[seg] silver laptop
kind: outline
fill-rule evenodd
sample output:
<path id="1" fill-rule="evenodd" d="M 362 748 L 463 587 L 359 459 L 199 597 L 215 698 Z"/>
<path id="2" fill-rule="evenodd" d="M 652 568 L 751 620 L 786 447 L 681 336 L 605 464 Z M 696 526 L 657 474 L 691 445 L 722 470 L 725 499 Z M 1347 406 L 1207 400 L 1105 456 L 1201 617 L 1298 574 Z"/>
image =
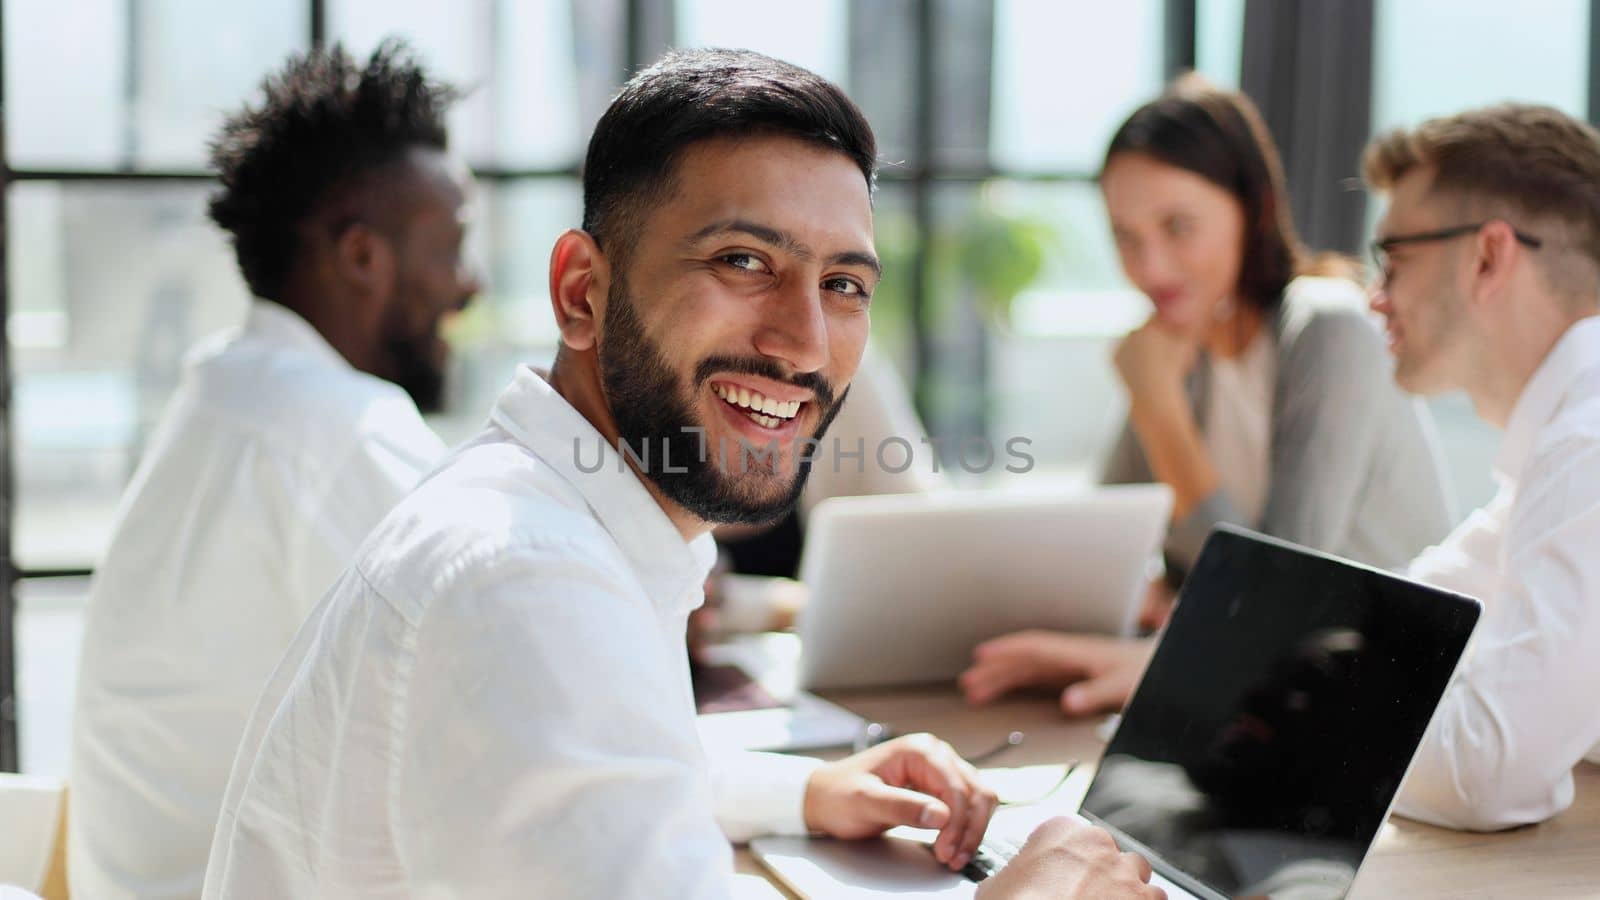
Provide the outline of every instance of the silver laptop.
<path id="1" fill-rule="evenodd" d="M 1110 830 L 1123 847 L 1146 855 L 1170 897 L 1221 898 L 1245 896 L 1344 897 L 1350 890 L 1480 618 L 1478 601 L 1225 526 L 1213 533 L 1189 577 L 1168 628 L 1097 769 L 1077 814 Z M 964 875 L 945 872 L 921 843 L 893 839 L 856 843 L 761 838 L 751 850 L 778 878 L 803 897 L 882 896 L 970 897 L 977 881 L 1003 866 L 1040 818 L 1061 810 L 1042 805 L 1003 809 L 992 821 L 983 849 Z"/>
<path id="2" fill-rule="evenodd" d="M 810 596 L 797 624 L 802 646 L 800 686 L 810 689 L 871 687 L 951 681 L 971 663 L 973 648 L 984 640 L 1029 627 L 1126 635 L 1135 625 L 1140 599 L 1169 517 L 1172 493 L 1164 485 L 1131 485 L 1084 490 L 1029 493 L 968 492 L 835 498 L 820 503 L 810 514 L 800 571 Z"/>

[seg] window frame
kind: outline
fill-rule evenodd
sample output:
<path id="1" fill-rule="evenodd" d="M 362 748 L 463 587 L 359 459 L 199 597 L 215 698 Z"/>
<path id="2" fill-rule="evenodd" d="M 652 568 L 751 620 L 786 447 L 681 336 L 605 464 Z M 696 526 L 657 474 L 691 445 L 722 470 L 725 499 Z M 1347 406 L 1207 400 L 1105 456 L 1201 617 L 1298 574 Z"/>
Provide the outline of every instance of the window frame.
<path id="1" fill-rule="evenodd" d="M 0 267 L 0 403 L 0 558 L 4 564 L 0 593 L 0 772 L 18 772 L 19 761 L 14 632 L 17 588 L 23 580 L 90 576 L 93 567 L 19 569 L 13 555 L 16 492 L 12 410 L 14 376 L 8 322 L 10 307 L 10 265 L 6 254 L 10 185 L 31 182 L 75 183 L 112 182 L 125 184 L 213 182 L 213 174 L 199 170 L 141 168 L 129 165 L 95 169 L 11 168 L 4 129 L 0 122 Z M 936 223 L 933 196 L 937 186 L 964 183 L 978 185 L 993 179 L 1046 183 L 1073 182 L 1094 183 L 1093 171 L 1013 171 L 988 165 L 944 164 L 934 151 L 939 62 L 938 20 L 941 2 L 984 2 L 984 0 L 911 0 L 916 35 L 907 83 L 912 86 L 914 165 L 886 167 L 881 180 L 902 186 L 908 193 L 917 240 L 913 256 L 913 283 L 909 286 L 910 322 L 915 355 L 913 383 L 920 410 L 927 411 L 926 385 L 933 354 L 929 317 L 930 275 L 928 236 Z M 622 35 L 626 66 L 617 75 L 618 84 L 673 44 L 676 0 L 623 0 Z M 1196 0 L 1164 0 L 1164 72 L 1170 76 L 1195 65 Z M 476 178 L 501 185 L 526 179 L 580 178 L 581 159 L 549 168 L 474 168 Z M 319 48 L 328 43 L 329 0 L 304 0 L 309 6 L 308 47 Z M 0 110 L 5 107 L 4 57 L 5 7 L 0 1 Z M 137 41 L 138 28 L 129 27 L 127 41 Z M 1600 69 L 1591 58 L 1592 79 L 1600 79 Z M 1590 105 L 1593 113 L 1600 91 L 1591 90 Z M 977 371 L 981 390 L 988 372 Z"/>

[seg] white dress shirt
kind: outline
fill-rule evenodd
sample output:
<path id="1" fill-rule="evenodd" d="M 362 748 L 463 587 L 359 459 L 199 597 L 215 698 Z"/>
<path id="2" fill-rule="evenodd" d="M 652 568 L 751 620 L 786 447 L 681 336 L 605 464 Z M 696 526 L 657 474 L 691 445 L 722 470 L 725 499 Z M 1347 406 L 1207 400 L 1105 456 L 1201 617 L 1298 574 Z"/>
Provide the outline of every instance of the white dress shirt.
<path id="1" fill-rule="evenodd" d="M 219 823 L 204 894 L 207 898 L 598 898 L 719 897 L 729 893 L 729 841 L 767 832 L 802 832 L 804 790 L 816 761 L 736 752 L 710 766 L 698 741 L 685 647 L 686 616 L 698 605 L 715 550 L 709 534 L 687 544 L 639 479 L 579 413 L 533 371 L 524 368 L 496 403 L 489 426 L 392 512 L 370 535 L 353 564 L 310 618 L 270 682 L 241 744 Z"/>
<path id="2" fill-rule="evenodd" d="M 1600 708 L 1594 696 L 1600 685 L 1600 319 L 1584 319 L 1566 332 L 1527 384 L 1513 409 L 1494 468 L 1501 487 L 1493 501 L 1470 517 L 1441 544 L 1425 552 L 1411 565 L 1411 577 L 1481 598 L 1486 610 L 1461 679 L 1448 691 L 1395 808 L 1406 816 L 1450 827 L 1487 831 L 1544 820 L 1565 810 L 1574 800 L 1573 766 L 1586 756 L 1600 762 Z"/>
<path id="3" fill-rule="evenodd" d="M 242 329 L 198 346 L 124 498 L 110 544 L 91 585 L 77 693 L 70 781 L 69 875 L 74 895 L 96 900 L 198 897 L 232 757 L 254 703 L 301 622 L 346 566 L 365 534 L 446 452 L 401 388 L 353 369 L 305 320 L 278 304 L 256 301 Z"/>

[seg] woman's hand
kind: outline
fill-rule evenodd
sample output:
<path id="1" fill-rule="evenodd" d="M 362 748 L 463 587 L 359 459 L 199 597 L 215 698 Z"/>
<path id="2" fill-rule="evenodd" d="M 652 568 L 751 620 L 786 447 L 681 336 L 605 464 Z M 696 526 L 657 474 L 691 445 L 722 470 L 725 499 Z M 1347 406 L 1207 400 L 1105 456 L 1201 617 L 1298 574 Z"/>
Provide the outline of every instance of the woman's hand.
<path id="1" fill-rule="evenodd" d="M 1070 715 L 1087 715 L 1121 708 L 1131 696 L 1154 649 L 1155 639 L 1129 639 L 1100 635 L 1071 634 L 1041 630 L 1028 630 L 996 638 L 980 645 L 974 650 L 975 663 L 959 677 L 959 684 L 968 702 L 982 705 L 1015 689 L 1028 686 L 1066 686 L 1061 698 L 1062 709 Z"/>
<path id="2" fill-rule="evenodd" d="M 1198 358 L 1200 342 L 1174 333 L 1152 319 L 1120 341 L 1114 355 L 1115 366 L 1128 391 L 1130 421 L 1155 478 L 1171 487 L 1174 493 L 1173 520 L 1181 520 L 1218 488 L 1221 481 L 1207 450 L 1183 383 Z"/>
<path id="3" fill-rule="evenodd" d="M 1197 361 L 1200 347 L 1199 340 L 1179 334 L 1163 326 L 1153 317 L 1120 341 L 1114 353 L 1114 365 L 1134 404 L 1177 401 L 1186 405 L 1183 382 Z"/>

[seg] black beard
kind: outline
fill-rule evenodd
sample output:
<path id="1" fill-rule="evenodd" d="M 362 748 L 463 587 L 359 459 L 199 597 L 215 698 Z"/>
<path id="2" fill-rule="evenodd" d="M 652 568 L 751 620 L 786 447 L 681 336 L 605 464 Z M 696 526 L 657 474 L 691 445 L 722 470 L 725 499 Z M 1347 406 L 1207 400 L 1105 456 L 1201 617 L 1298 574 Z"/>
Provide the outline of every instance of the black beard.
<path id="1" fill-rule="evenodd" d="M 839 410 L 846 396 L 835 397 L 826 379 L 814 373 L 787 377 L 773 361 L 760 358 L 711 357 L 699 363 L 687 398 L 656 343 L 645 334 L 623 279 L 617 278 L 608 293 L 608 307 L 604 318 L 605 336 L 598 349 L 601 379 L 622 444 L 644 457 L 643 473 L 665 496 L 701 520 L 719 524 L 758 524 L 773 521 L 793 507 L 803 490 L 811 465 L 811 448 L 803 447 L 791 486 L 776 497 L 753 496 L 714 464 L 719 452 L 705 445 L 709 434 L 694 413 L 690 399 L 698 387 L 716 373 L 752 374 L 810 389 L 822 413 L 814 438 L 820 439 Z M 742 447 L 728 448 L 728 461 L 735 466 L 743 462 Z"/>
<path id="2" fill-rule="evenodd" d="M 423 414 L 442 412 L 444 403 L 445 373 L 430 360 L 431 335 L 418 338 L 391 338 L 386 344 L 386 352 L 392 367 L 393 376 L 389 379 L 408 394 Z"/>

